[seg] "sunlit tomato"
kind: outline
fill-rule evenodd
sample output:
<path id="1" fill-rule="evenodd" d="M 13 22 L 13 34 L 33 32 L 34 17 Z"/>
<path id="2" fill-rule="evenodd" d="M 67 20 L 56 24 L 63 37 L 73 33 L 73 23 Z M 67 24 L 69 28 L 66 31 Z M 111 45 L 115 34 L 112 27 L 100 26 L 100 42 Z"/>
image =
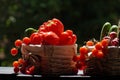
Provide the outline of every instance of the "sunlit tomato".
<path id="1" fill-rule="evenodd" d="M 14 61 L 13 63 L 13 67 L 19 67 L 19 62 L 18 61 Z"/>
<path id="2" fill-rule="evenodd" d="M 64 26 L 61 21 L 55 18 L 51 19 L 53 20 L 49 20 L 41 25 L 39 28 L 38 32 L 44 31 L 42 32 L 48 32 L 52 31 L 58 35 L 59 36 L 64 30 Z"/>
<path id="3" fill-rule="evenodd" d="M 86 45 L 89 46 L 93 46 L 94 44 L 94 42 L 90 40 L 86 42 Z"/>
<path id="4" fill-rule="evenodd" d="M 18 54 L 18 49 L 16 48 L 12 48 L 11 51 L 11 55 L 14 56 Z"/>
<path id="5" fill-rule="evenodd" d="M 22 41 L 19 39 L 18 38 L 15 42 L 15 46 L 18 47 L 20 47 L 22 45 Z"/>
<path id="6" fill-rule="evenodd" d="M 98 41 L 95 45 L 95 48 L 99 50 L 102 50 L 102 44 L 99 42 Z"/>
<path id="7" fill-rule="evenodd" d="M 22 41 L 24 42 L 22 43 L 28 44 L 26 45 L 30 44 L 31 40 L 29 37 L 24 37 Z"/>
<path id="8" fill-rule="evenodd" d="M 18 59 L 19 64 L 24 64 L 26 62 L 21 58 Z"/>
<path id="9" fill-rule="evenodd" d="M 44 35 L 44 37 L 43 44 L 50 45 L 58 45 L 59 43 L 59 39 L 58 35 L 53 32 L 46 32 Z"/>
<path id="10" fill-rule="evenodd" d="M 67 32 L 62 32 L 60 36 L 60 45 L 71 45 L 72 43 L 72 37 L 70 36 L 69 35 Z"/>
<path id="11" fill-rule="evenodd" d="M 31 37 L 30 35 L 31 44 L 41 44 L 43 39 L 42 36 L 43 38 L 42 34 L 36 33 L 32 33 Z"/>
<path id="12" fill-rule="evenodd" d="M 88 53 L 88 48 L 84 46 L 79 48 L 79 53 L 84 55 Z"/>

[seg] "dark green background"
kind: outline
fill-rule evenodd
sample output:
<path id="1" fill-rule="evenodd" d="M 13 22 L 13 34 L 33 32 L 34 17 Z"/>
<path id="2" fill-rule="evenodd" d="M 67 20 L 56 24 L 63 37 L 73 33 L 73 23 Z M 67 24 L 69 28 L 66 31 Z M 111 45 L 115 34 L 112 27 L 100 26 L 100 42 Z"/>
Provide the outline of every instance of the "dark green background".
<path id="1" fill-rule="evenodd" d="M 118 24 L 120 13 L 120 0 L 63 0 L 65 1 L 59 0 L 0 0 L 0 53 L 4 52 L 6 56 L 5 59 L 1 59 L 1 66 L 11 66 L 11 62 L 14 60 L 17 60 L 21 53 L 19 53 L 18 57 L 12 57 L 10 54 L 10 50 L 13 46 L 14 48 L 14 41 L 19 38 L 23 38 L 22 37 L 24 34 L 24 30 L 29 27 L 34 27 L 32 28 L 38 29 L 41 24 L 46 21 L 53 18 L 57 18 L 61 20 L 63 23 L 65 27 L 65 30 L 70 29 L 74 31 L 74 32 L 77 36 L 77 43 L 78 45 L 82 45 L 85 43 L 83 42 L 93 38 L 99 40 L 100 32 L 102 27 L 105 22 L 109 22 L 112 24 Z"/>

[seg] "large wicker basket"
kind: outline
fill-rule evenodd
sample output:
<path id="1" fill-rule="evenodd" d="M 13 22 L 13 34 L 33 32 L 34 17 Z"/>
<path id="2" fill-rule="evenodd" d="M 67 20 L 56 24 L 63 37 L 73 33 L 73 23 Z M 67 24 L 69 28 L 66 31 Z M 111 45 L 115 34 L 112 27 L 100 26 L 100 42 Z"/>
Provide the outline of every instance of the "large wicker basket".
<path id="1" fill-rule="evenodd" d="M 54 75 L 69 74 L 75 74 L 74 72 L 75 66 L 75 62 L 71 59 L 73 59 L 73 56 L 77 54 L 77 44 L 73 45 L 65 46 L 60 46 L 44 45 L 27 45 L 23 44 L 21 50 L 22 54 L 24 59 L 27 59 L 30 63 L 31 64 L 35 65 L 37 66 L 37 70 L 35 71 L 39 71 L 38 70 L 42 73 L 40 74 L 47 75 Z M 28 56 L 32 56 L 31 57 L 31 58 L 29 57 L 29 60 L 28 57 Z M 34 61 L 33 59 L 34 57 Z"/>
<path id="2" fill-rule="evenodd" d="M 92 54 L 88 60 L 86 60 L 87 66 L 88 67 L 84 70 L 84 74 L 86 75 L 95 76 L 102 76 L 100 75 L 105 76 L 109 76 L 120 75 L 120 47 L 110 46 L 109 46 L 107 50 L 108 50 L 107 53 L 104 57 L 105 58 L 99 59 L 97 58 L 92 56 Z"/>

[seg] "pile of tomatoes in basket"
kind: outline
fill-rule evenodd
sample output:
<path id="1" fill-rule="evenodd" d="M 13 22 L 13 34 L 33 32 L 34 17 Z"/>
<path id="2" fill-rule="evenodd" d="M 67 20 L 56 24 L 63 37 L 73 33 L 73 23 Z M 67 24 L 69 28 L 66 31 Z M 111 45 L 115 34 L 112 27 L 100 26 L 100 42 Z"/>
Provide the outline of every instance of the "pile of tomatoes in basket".
<path id="1" fill-rule="evenodd" d="M 38 30 L 34 31 L 31 31 L 31 34 L 28 36 L 26 36 L 21 39 L 19 39 L 15 40 L 14 45 L 16 46 L 12 48 L 11 51 L 11 55 L 16 56 L 18 54 L 18 50 L 22 45 L 23 44 L 30 45 L 28 44 L 39 45 L 47 45 L 62 46 L 69 45 L 73 45 L 75 44 L 77 40 L 77 36 L 74 34 L 72 30 L 64 30 L 64 26 L 62 22 L 58 19 L 54 18 L 50 20 L 47 20 L 49 21 L 43 23 L 43 24 L 39 26 Z M 21 57 L 18 61 L 14 61 L 13 64 L 14 68 L 14 72 L 17 73 L 21 70 L 20 69 L 19 67 L 23 64 L 24 64 L 24 61 Z M 34 66 L 29 67 L 31 68 L 25 68 L 27 69 L 25 73 L 30 74 L 31 74 L 34 69 Z"/>

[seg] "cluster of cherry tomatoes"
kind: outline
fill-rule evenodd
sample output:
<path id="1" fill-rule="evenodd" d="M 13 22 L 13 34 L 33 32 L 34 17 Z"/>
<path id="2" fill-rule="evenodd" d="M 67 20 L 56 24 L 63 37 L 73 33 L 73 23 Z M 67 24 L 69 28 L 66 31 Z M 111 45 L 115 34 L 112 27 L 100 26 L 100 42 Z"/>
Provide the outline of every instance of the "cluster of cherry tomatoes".
<path id="1" fill-rule="evenodd" d="M 85 69 L 86 67 L 86 60 L 90 58 L 91 54 L 94 58 L 95 57 L 99 59 L 103 58 L 106 53 L 107 53 L 107 49 L 109 42 L 109 40 L 107 39 L 103 39 L 102 41 L 98 42 L 94 42 L 91 40 L 90 40 L 85 43 L 87 44 L 79 48 L 79 53 L 81 54 L 76 55 L 73 57 L 73 61 L 77 62 L 76 63 L 76 67 L 79 69 Z M 91 49 L 89 48 L 92 47 Z"/>
<path id="2" fill-rule="evenodd" d="M 55 18 L 51 19 L 53 20 L 47 20 L 49 21 L 45 22 L 41 25 L 39 27 L 37 31 L 30 34 L 30 36 L 23 37 L 23 39 L 19 39 L 15 40 L 14 45 L 16 46 L 12 48 L 11 51 L 11 55 L 16 56 L 18 54 L 18 50 L 22 45 L 23 44 L 30 45 L 28 44 L 39 45 L 52 45 L 61 46 L 68 45 L 72 45 L 76 43 L 77 37 L 73 32 L 72 30 L 68 30 L 64 31 L 64 26 L 61 21 Z M 18 61 L 14 61 L 13 64 L 14 68 L 14 72 L 17 73 L 19 72 L 19 68 L 21 65 L 21 63 L 23 67 L 23 63 L 24 65 L 25 63 L 24 59 L 21 59 L 22 63 L 19 60 Z M 27 74 L 32 72 L 29 72 L 32 70 L 33 72 L 34 66 L 31 66 L 33 67 L 29 69 L 27 68 L 26 72 Z"/>

